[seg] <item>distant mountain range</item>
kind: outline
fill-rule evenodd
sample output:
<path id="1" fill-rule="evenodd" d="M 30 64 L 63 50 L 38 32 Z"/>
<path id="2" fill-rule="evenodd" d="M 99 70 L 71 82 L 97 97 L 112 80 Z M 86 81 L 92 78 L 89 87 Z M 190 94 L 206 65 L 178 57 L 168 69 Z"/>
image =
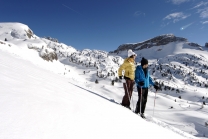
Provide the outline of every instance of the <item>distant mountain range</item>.
<path id="1" fill-rule="evenodd" d="M 145 41 L 137 43 L 133 43 L 123 44 L 119 46 L 116 50 L 109 52 L 112 53 L 119 53 L 120 51 L 124 51 L 129 49 L 133 49 L 131 50 L 136 51 L 149 48 L 156 46 L 163 46 L 168 44 L 172 42 L 182 42 L 186 43 L 191 46 L 196 47 L 198 47 L 200 49 L 199 47 L 203 47 L 201 46 L 200 45 L 196 43 L 192 43 L 188 42 L 189 41 L 185 38 L 181 37 L 177 37 L 172 34 L 164 34 L 166 35 L 161 35 Z M 208 45 L 206 42 L 206 46 L 208 47 Z"/>

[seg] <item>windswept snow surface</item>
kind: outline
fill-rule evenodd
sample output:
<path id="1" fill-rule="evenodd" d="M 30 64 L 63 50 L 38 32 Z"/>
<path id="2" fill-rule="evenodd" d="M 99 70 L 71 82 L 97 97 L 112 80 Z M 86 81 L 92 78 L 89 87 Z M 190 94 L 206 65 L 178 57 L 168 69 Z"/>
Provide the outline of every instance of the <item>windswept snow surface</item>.
<path id="1" fill-rule="evenodd" d="M 87 84 L 82 83 L 78 83 L 72 79 L 68 79 L 63 76 L 39 67 L 20 56 L 8 52 L 8 51 L 0 49 L 0 72 L 1 76 L 0 81 L 1 86 L 0 89 L 0 136 L 1 139 L 41 139 L 39 138 L 48 139 L 58 139 L 71 138 L 75 139 L 86 138 L 94 139 L 119 138 L 152 138 L 165 139 L 170 137 L 179 139 L 183 136 L 194 138 L 189 135 L 179 130 L 175 130 L 180 134 L 177 134 L 166 128 L 169 126 L 162 127 L 142 119 L 141 118 L 125 108 L 117 104 L 112 100 L 104 95 L 105 94 L 99 95 L 100 90 L 92 90 L 86 87 Z M 106 88 L 110 89 L 111 85 L 105 85 Z M 0 45 L 1 48 L 6 46 Z"/>

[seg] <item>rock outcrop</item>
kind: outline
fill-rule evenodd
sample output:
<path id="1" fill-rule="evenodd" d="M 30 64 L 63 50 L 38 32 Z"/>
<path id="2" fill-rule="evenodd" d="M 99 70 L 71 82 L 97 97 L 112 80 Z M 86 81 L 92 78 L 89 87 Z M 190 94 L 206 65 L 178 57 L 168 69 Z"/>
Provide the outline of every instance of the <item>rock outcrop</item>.
<path id="1" fill-rule="evenodd" d="M 158 36 L 143 42 L 132 44 L 123 44 L 118 47 L 117 50 L 109 52 L 112 53 L 117 53 L 117 52 L 126 50 L 131 49 L 134 51 L 143 49 L 150 48 L 154 46 L 166 45 L 167 44 L 173 42 L 185 42 L 188 40 L 186 39 L 187 38 L 177 37 L 172 34 L 168 34 L 164 35 Z"/>
<path id="2" fill-rule="evenodd" d="M 188 43 L 188 45 L 195 47 L 201 47 L 199 44 L 195 43 Z"/>
<path id="3" fill-rule="evenodd" d="M 58 60 L 58 57 L 56 53 L 53 49 L 43 47 L 41 51 L 39 53 L 40 57 L 47 61 L 51 61 L 52 62 L 54 60 Z"/>
<path id="4" fill-rule="evenodd" d="M 44 38 L 49 40 L 53 42 L 57 42 L 58 44 L 58 39 L 54 38 L 52 38 L 48 36 L 49 37 L 44 37 Z"/>

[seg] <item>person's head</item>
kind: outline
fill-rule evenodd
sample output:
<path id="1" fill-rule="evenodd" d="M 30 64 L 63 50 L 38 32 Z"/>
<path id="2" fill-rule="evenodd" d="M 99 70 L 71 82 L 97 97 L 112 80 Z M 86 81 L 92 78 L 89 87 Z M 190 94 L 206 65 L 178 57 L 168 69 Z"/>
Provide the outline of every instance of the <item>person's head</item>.
<path id="1" fill-rule="evenodd" d="M 132 57 L 135 61 L 136 55 L 132 55 L 133 56 L 130 56 L 131 59 Z"/>
<path id="2" fill-rule="evenodd" d="M 141 65 L 143 69 L 144 69 L 148 67 L 148 60 L 143 57 L 141 61 Z"/>
<path id="3" fill-rule="evenodd" d="M 134 53 L 130 48 L 128 51 L 128 57 L 131 58 L 135 59 L 137 55 L 138 54 Z"/>

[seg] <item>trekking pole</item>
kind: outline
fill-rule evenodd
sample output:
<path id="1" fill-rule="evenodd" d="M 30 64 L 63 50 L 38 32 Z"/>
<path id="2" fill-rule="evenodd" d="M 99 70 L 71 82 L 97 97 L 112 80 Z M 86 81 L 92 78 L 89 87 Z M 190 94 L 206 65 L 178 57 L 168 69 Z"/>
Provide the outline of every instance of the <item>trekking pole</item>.
<path id="1" fill-rule="evenodd" d="M 127 83 L 125 83 L 128 96 L 129 100 L 129 102 L 131 102 L 130 95 L 127 87 Z M 133 106 L 133 111 L 134 109 L 134 104 Z"/>
<path id="2" fill-rule="evenodd" d="M 133 88 L 132 88 L 132 99 L 131 99 L 132 100 L 132 104 L 133 104 L 133 110 L 134 110 L 134 101 L 133 100 L 135 100 L 133 99 Z M 134 86 L 133 86 L 134 87 Z M 133 112 L 134 112 L 134 111 Z"/>
<path id="3" fill-rule="evenodd" d="M 153 114 L 154 117 L 154 113 L 155 105 L 156 95 L 157 91 L 155 93 L 154 103 Z"/>
<path id="4" fill-rule="evenodd" d="M 141 116 L 141 111 L 142 99 L 142 87 L 141 85 L 141 89 L 140 100 L 140 114 Z"/>

